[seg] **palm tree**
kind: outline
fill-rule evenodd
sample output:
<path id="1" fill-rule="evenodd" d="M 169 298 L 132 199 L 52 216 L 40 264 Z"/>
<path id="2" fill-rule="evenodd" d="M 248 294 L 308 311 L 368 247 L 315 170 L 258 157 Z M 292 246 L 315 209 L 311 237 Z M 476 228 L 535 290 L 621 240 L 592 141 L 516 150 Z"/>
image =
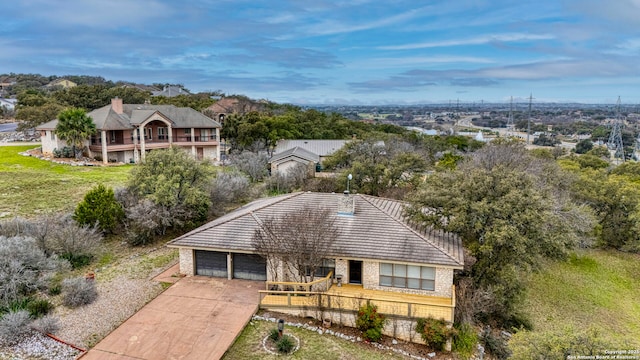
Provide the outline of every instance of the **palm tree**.
<path id="1" fill-rule="evenodd" d="M 59 113 L 58 118 L 58 123 L 55 130 L 56 134 L 59 138 L 72 146 L 76 159 L 80 159 L 84 148 L 84 141 L 97 132 L 96 127 L 91 117 L 87 116 L 85 110 L 78 108 L 69 108 Z"/>

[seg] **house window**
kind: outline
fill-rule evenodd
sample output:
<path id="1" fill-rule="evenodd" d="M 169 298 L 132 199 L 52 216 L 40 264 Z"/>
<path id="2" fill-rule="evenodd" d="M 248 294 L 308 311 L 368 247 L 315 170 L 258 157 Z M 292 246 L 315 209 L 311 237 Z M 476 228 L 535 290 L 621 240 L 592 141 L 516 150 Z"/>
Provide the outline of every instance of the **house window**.
<path id="1" fill-rule="evenodd" d="M 187 135 L 191 133 L 191 129 L 189 128 L 185 128 L 184 130 L 184 134 L 188 134 Z"/>
<path id="2" fill-rule="evenodd" d="M 56 140 L 55 136 L 55 132 L 53 131 L 50 132 L 51 138 L 51 140 L 55 141 Z"/>
<path id="3" fill-rule="evenodd" d="M 160 127 L 156 130 L 158 131 L 158 139 L 163 140 L 167 139 L 167 128 L 165 127 Z"/>
<path id="4" fill-rule="evenodd" d="M 114 130 L 110 131 L 111 139 L 111 143 L 115 143 L 116 141 L 116 131 L 112 131 Z"/>
<path id="5" fill-rule="evenodd" d="M 325 277 L 331 272 L 333 271 L 334 277 L 335 275 L 335 259 L 323 259 L 321 265 L 315 269 L 314 277 L 318 278 Z M 311 276 L 311 268 L 307 267 L 305 270 L 305 275 L 307 276 Z"/>
<path id="6" fill-rule="evenodd" d="M 152 128 L 145 128 L 144 130 L 145 136 L 145 140 L 152 140 Z"/>
<path id="7" fill-rule="evenodd" d="M 379 282 L 381 286 L 425 290 L 435 291 L 435 268 L 431 267 L 408 265 L 385 263 L 380 263 L 380 273 Z"/>

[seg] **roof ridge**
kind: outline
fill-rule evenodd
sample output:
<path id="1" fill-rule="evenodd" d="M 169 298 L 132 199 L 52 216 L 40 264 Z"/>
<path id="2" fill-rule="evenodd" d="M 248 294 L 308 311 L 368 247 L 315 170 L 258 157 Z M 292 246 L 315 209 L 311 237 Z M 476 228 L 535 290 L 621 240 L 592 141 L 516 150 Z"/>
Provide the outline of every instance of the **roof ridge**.
<path id="1" fill-rule="evenodd" d="M 247 215 L 251 215 L 255 220 L 255 216 L 252 214 L 256 211 L 294 197 L 304 193 L 305 192 L 299 192 L 295 193 L 287 194 L 280 199 L 274 202 L 270 202 L 250 211 L 241 213 L 237 215 L 219 223 L 215 223 L 215 220 L 213 220 L 204 225 L 185 234 L 175 239 L 171 240 L 168 244 L 173 243 L 185 237 L 200 233 L 211 228 L 219 226 L 227 223 L 231 221 Z M 250 203 L 232 211 L 232 213 L 250 205 Z M 264 198 L 255 201 L 270 199 L 274 198 Z"/>
<path id="2" fill-rule="evenodd" d="M 379 210 L 388 217 L 392 219 L 396 222 L 400 224 L 421 238 L 426 242 L 433 246 L 445 255 L 447 256 L 455 262 L 461 265 L 464 265 L 458 259 L 440 246 L 429 239 L 423 234 L 419 232 L 409 225 L 403 221 L 393 216 L 379 206 L 374 203 L 369 199 L 367 195 L 358 194 L 361 198 L 374 207 Z M 384 201 L 391 201 L 399 203 L 403 205 L 408 203 L 403 201 L 384 198 L 378 198 Z"/>

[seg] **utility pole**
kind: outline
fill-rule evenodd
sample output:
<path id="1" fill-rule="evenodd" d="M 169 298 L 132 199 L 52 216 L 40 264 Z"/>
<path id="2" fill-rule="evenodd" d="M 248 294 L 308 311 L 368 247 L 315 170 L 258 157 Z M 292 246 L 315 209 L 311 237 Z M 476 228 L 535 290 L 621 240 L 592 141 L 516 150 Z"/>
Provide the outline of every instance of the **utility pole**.
<path id="1" fill-rule="evenodd" d="M 531 116 L 532 102 L 533 98 L 532 97 L 532 93 L 530 93 L 529 104 L 528 115 L 527 134 L 527 145 L 530 145 L 530 130 Z"/>
<path id="2" fill-rule="evenodd" d="M 510 102 L 510 107 L 507 125 L 507 130 L 506 137 L 513 136 L 513 130 L 514 126 L 513 117 L 513 98 L 511 95 Z"/>

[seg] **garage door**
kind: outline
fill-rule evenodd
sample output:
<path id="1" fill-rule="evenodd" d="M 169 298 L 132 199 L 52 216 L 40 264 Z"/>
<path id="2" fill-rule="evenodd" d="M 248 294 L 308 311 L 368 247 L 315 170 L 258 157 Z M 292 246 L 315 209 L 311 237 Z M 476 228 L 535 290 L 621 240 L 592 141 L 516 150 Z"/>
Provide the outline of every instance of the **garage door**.
<path id="1" fill-rule="evenodd" d="M 209 251 L 195 250 L 195 259 L 196 275 L 210 276 L 215 277 L 222 277 L 227 278 L 227 253 Z"/>
<path id="2" fill-rule="evenodd" d="M 234 278 L 251 280 L 266 281 L 267 277 L 266 264 L 266 260 L 259 255 L 245 254 L 233 254 L 233 276 Z"/>

